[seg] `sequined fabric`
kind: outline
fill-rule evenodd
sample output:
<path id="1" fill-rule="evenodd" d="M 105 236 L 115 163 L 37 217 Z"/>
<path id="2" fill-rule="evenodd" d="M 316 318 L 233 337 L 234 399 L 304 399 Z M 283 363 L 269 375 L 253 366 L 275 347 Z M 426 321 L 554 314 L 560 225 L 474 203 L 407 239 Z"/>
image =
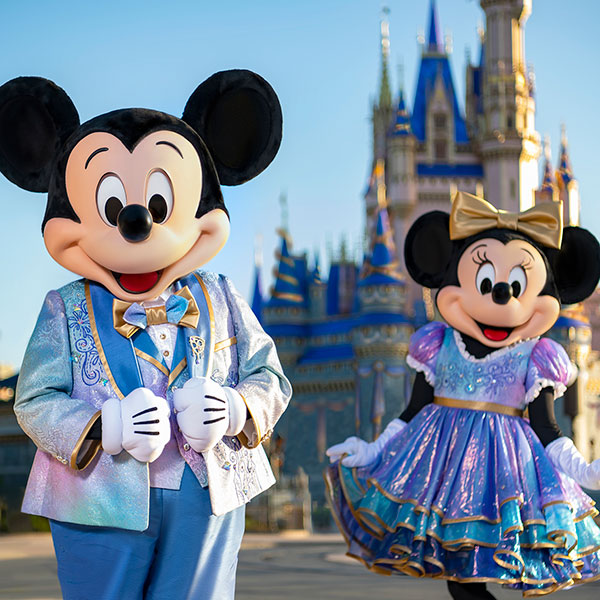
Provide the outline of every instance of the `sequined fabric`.
<path id="1" fill-rule="evenodd" d="M 95 343 L 82 280 L 48 294 L 28 347 L 19 379 L 15 411 L 22 427 L 38 446 L 23 503 L 23 511 L 65 522 L 143 530 L 147 527 L 150 479 L 148 465 L 137 461 L 126 452 L 111 456 L 100 451 L 85 470 L 77 471 L 69 467 L 71 455 L 84 429 L 106 399 L 117 395 L 104 369 Z M 223 514 L 241 505 L 275 482 L 265 452 L 259 444 L 285 409 L 291 395 L 291 386 L 283 374 L 272 340 L 265 334 L 248 306 L 225 277 L 209 273 L 199 272 L 213 307 L 215 341 L 227 340 L 235 336 L 238 342 L 215 353 L 211 377 L 220 384 L 235 387 L 242 393 L 253 417 L 249 433 L 256 431 L 256 448 L 243 448 L 237 439 L 225 438 L 212 450 L 201 456 L 187 448 L 172 419 L 174 438 L 163 460 L 154 467 L 154 483 L 177 488 L 185 459 L 201 482 L 207 479 L 214 514 Z M 160 394 L 166 382 L 142 361 L 141 367 L 144 382 Z M 183 369 L 165 393 L 170 402 L 173 386 L 182 386 L 190 376 L 188 369 Z M 95 314 L 96 319 L 113 317 Z M 187 285 L 184 277 L 177 285 Z"/>
<path id="2" fill-rule="evenodd" d="M 334 514 L 349 546 L 349 553 L 373 570 L 467 581 L 494 581 L 522 591 L 524 595 L 545 594 L 571 585 L 600 578 L 600 531 L 592 519 L 597 513 L 592 500 L 570 479 L 554 469 L 542 445 L 525 419 L 491 412 L 429 404 L 387 444 L 377 461 L 364 468 L 348 469 L 337 463 L 326 472 Z M 566 352 L 549 340 L 530 340 L 493 353 L 481 361 L 469 356 L 452 329 L 443 326 L 444 338 L 436 356 L 412 355 L 415 361 L 427 366 L 435 376 L 434 394 L 465 400 L 493 402 L 524 408 L 528 391 L 537 388 L 537 381 L 551 382 L 557 387 L 564 385 L 572 374 Z M 410 352 L 420 347 L 418 331 Z"/>

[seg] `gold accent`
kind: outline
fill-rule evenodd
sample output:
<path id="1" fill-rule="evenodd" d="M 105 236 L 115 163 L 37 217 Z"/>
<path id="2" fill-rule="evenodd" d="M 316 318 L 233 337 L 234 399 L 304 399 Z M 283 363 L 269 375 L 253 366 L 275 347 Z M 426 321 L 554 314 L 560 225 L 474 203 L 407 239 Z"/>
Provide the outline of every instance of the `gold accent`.
<path id="1" fill-rule="evenodd" d="M 71 454 L 70 461 L 70 467 L 75 470 L 79 471 L 85 469 L 95 457 L 101 446 L 101 440 L 88 440 L 90 444 L 78 462 L 78 456 L 87 436 L 93 425 L 101 415 L 101 411 L 99 410 L 93 415 L 84 428 Z"/>
<path id="2" fill-rule="evenodd" d="M 523 417 L 523 410 L 512 407 L 506 406 L 491 402 L 475 401 L 468 401 L 450 398 L 435 396 L 434 399 L 434 404 L 454 408 L 492 412 L 510 416 Z"/>
<path id="3" fill-rule="evenodd" d="M 489 229 L 504 228 L 519 231 L 545 246 L 560 249 L 562 240 L 563 219 L 562 201 L 544 203 L 519 213 L 512 213 L 497 209 L 487 201 L 474 195 L 458 191 L 454 197 L 450 217 L 450 236 L 452 240 L 463 239 L 475 234 Z"/>
<path id="4" fill-rule="evenodd" d="M 168 377 L 168 386 L 171 386 L 174 381 L 187 365 L 187 358 L 184 357 L 176 367 L 172 369 Z"/>
<path id="5" fill-rule="evenodd" d="M 262 437 L 260 428 L 259 424 L 257 420 L 253 414 L 247 401 L 245 397 L 240 392 L 240 395 L 244 402 L 249 413 L 257 434 L 258 442 L 255 447 L 249 444 L 249 440 L 245 433 L 244 434 L 242 430 L 237 436 L 242 445 L 247 448 L 254 448 L 259 446 L 265 438 Z"/>
<path id="6" fill-rule="evenodd" d="M 214 314 L 211 300 L 204 282 L 198 274 L 194 272 L 194 275 L 198 281 L 204 294 L 209 314 L 211 337 L 211 346 L 209 349 L 209 356 L 207 362 L 206 372 L 209 376 L 212 372 L 212 367 L 214 351 L 215 337 L 215 327 Z"/>
<path id="7" fill-rule="evenodd" d="M 296 278 L 292 276 L 281 273 L 278 269 L 274 269 L 273 272 L 274 277 L 292 285 L 299 285 L 299 280 Z"/>
<path id="8" fill-rule="evenodd" d="M 214 349 L 215 353 L 221 350 L 229 347 L 233 345 L 237 344 L 237 340 L 236 335 L 225 340 L 216 343 Z"/>
<path id="9" fill-rule="evenodd" d="M 293 302 L 297 302 L 299 303 L 303 301 L 302 295 L 294 293 L 286 293 L 273 290 L 272 295 L 279 299 L 285 300 L 289 300 Z"/>
<path id="10" fill-rule="evenodd" d="M 98 334 L 89 285 L 89 280 L 85 280 L 84 288 L 92 335 L 103 367 L 107 377 L 117 396 L 121 401 L 124 397 L 124 396 L 117 384 L 111 371 Z"/>
<path id="11" fill-rule="evenodd" d="M 134 348 L 134 351 L 137 356 L 148 362 L 161 371 L 164 375 L 169 376 L 169 370 L 162 364 L 153 357 L 142 351 L 137 348 Z"/>
<path id="12" fill-rule="evenodd" d="M 139 328 L 129 323 L 124 320 L 124 313 L 133 304 L 116 298 L 113 301 L 113 321 L 114 327 L 120 334 L 129 339 Z M 196 328 L 199 320 L 200 313 L 196 302 L 187 285 L 174 293 L 188 301 L 188 306 L 185 313 L 176 325 L 192 328 Z M 158 325 L 168 323 L 166 309 L 165 305 L 145 308 L 146 317 L 148 326 Z"/>

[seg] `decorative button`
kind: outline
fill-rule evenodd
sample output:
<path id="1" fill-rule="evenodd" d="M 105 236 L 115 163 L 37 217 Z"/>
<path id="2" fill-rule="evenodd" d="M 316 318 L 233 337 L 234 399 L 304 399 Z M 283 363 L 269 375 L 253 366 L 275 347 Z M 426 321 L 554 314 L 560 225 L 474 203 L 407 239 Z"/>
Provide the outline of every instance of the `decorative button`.
<path id="1" fill-rule="evenodd" d="M 171 353 L 167 350 L 166 350 L 164 351 L 163 352 L 163 356 L 168 357 L 170 354 Z"/>
<path id="2" fill-rule="evenodd" d="M 161 333 L 159 337 L 160 337 L 161 340 L 165 340 L 166 339 L 166 335 L 165 333 Z"/>
<path id="3" fill-rule="evenodd" d="M 183 448 L 185 451 L 189 451 L 190 449 L 190 445 L 187 443 L 185 443 L 183 447 Z"/>

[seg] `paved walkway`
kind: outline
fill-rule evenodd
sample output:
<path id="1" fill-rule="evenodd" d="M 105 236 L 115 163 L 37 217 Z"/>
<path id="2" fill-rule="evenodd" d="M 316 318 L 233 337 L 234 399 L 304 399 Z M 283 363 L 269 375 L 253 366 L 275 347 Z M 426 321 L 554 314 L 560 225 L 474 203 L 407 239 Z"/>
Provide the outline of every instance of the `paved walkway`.
<path id="1" fill-rule="evenodd" d="M 343 542 L 338 534 L 312 535 L 267 535 L 247 534 L 244 539 L 240 559 L 236 600 L 365 600 L 449 600 L 444 582 L 406 577 L 383 577 L 369 572 L 361 565 L 345 556 Z M 56 567 L 50 535 L 39 534 L 0 535 L 0 600 L 61 600 L 61 595 L 56 576 Z M 598 600 L 600 596 L 600 583 L 593 583 L 551 596 L 551 600 Z M 520 600 L 521 594 L 490 585 L 490 591 L 500 600 Z"/>

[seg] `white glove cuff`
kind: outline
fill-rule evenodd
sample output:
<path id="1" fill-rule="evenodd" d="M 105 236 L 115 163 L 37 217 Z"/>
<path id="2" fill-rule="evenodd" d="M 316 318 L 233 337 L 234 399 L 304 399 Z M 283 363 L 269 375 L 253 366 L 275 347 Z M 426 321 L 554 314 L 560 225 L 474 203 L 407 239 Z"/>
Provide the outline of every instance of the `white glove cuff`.
<path id="1" fill-rule="evenodd" d="M 388 441 L 390 439 L 405 428 L 407 424 L 398 417 L 390 422 L 374 443 L 377 444 L 378 450 L 381 450 Z"/>
<path id="2" fill-rule="evenodd" d="M 123 450 L 122 443 L 122 422 L 120 401 L 115 398 L 110 398 L 103 403 L 101 411 L 102 429 L 102 448 L 107 454 L 114 455 L 118 454 Z"/>
<path id="3" fill-rule="evenodd" d="M 241 432 L 247 420 L 247 407 L 241 395 L 235 389 L 228 387 L 222 387 L 225 393 L 228 401 L 229 419 L 229 425 L 225 435 L 230 436 L 235 436 Z"/>
<path id="4" fill-rule="evenodd" d="M 595 461 L 590 466 L 576 447 L 571 439 L 567 437 L 560 437 L 546 446 L 545 450 L 553 465 L 558 469 L 570 477 L 579 484 L 589 489 L 600 489 L 600 465 Z"/>

